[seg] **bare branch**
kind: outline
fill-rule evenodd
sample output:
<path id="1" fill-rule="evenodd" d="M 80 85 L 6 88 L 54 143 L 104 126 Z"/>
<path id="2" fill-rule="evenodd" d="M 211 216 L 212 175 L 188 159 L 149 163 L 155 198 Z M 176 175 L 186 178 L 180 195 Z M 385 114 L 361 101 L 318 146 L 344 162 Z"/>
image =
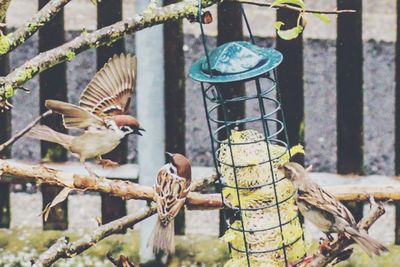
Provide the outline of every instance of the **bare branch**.
<path id="1" fill-rule="evenodd" d="M 4 143 L 0 145 L 0 152 L 1 152 L 5 149 L 11 145 L 15 142 L 25 134 L 32 128 L 41 121 L 42 118 L 46 117 L 51 114 L 52 114 L 52 111 L 49 110 L 39 116 L 29 124 L 23 129 L 17 133 Z"/>
<path id="2" fill-rule="evenodd" d="M 38 259 L 33 261 L 33 267 L 45 267 L 50 266 L 58 260 L 62 258 L 69 258 L 79 254 L 96 244 L 103 239 L 114 234 L 123 233 L 128 228 L 132 228 L 137 223 L 147 218 L 156 213 L 156 207 L 153 202 L 150 206 L 140 209 L 136 214 L 128 215 L 104 225 L 101 226 L 92 233 L 74 242 L 70 243 L 68 237 L 62 237 L 46 251 L 40 255 Z M 191 190 L 196 191 L 200 190 L 209 183 L 213 181 L 213 179 L 206 178 L 198 181 L 192 184 Z"/>
<path id="3" fill-rule="evenodd" d="M 154 195 L 154 191 L 153 187 L 140 185 L 132 182 L 113 179 L 101 178 L 70 173 L 52 169 L 39 165 L 32 165 L 24 164 L 9 160 L 0 160 L 0 174 L 4 176 L 9 176 L 13 178 L 28 179 L 34 179 L 47 184 L 51 184 L 78 190 L 91 190 L 106 193 L 126 199 L 138 199 L 151 201 Z M 331 186 L 324 188 L 341 201 L 365 201 L 371 196 L 378 200 L 384 201 L 389 200 L 400 200 L 400 184 L 379 185 L 366 185 L 354 184 L 356 185 L 335 186 Z M 189 209 L 220 209 L 222 206 L 222 201 L 219 193 L 209 194 L 189 193 L 186 203 Z M 199 181 L 206 185 L 216 181 L 217 178 L 215 174 L 193 180 L 193 187 L 199 188 Z"/>
<path id="4" fill-rule="evenodd" d="M 342 238 L 335 241 L 330 245 L 331 249 L 327 255 L 323 255 L 322 253 L 317 254 L 313 259 L 307 266 L 314 267 L 322 267 L 332 263 L 336 261 L 337 262 L 341 260 L 341 256 L 343 252 L 347 253 L 346 248 L 355 242 L 351 239 L 344 239 Z M 369 213 L 365 216 L 363 218 L 358 224 L 358 228 L 367 231 L 385 212 L 385 210 L 382 203 L 377 203 L 373 200 L 371 204 L 371 208 Z M 349 254 L 345 256 L 350 256 Z"/>
<path id="5" fill-rule="evenodd" d="M 257 6 L 270 7 L 276 9 L 286 9 L 294 11 L 301 13 L 306 13 L 327 14 L 336 14 L 349 13 L 353 13 L 357 11 L 353 10 L 334 10 L 330 11 L 322 10 L 310 9 L 302 8 L 286 4 L 273 5 L 272 3 L 268 3 L 259 1 L 241 0 L 235 0 L 243 4 L 255 5 Z"/>
<path id="6" fill-rule="evenodd" d="M 61 9 L 72 0 L 51 0 L 39 11 L 31 18 L 24 23 L 24 25 L 19 28 L 15 31 L 4 36 L 0 36 L 0 56 L 8 53 L 23 43 L 30 37 L 39 29 L 48 22 L 52 20 L 61 10 Z M 0 22 L 1 20 L 1 10 L 0 8 Z"/>
<path id="7" fill-rule="evenodd" d="M 35 179 L 43 183 L 79 190 L 91 190 L 106 193 L 126 199 L 137 199 L 151 201 L 153 200 L 154 192 L 154 187 L 140 185 L 129 181 L 126 181 L 73 174 L 52 169 L 39 165 L 30 165 L 18 163 L 8 160 L 0 160 L 0 175 L 7 176 L 18 177 L 24 179 Z M 219 194 L 216 194 L 213 198 L 205 199 L 202 194 L 190 193 L 187 199 L 187 204 L 190 208 L 191 205 L 195 206 L 200 205 L 200 207 L 211 208 L 218 208 L 222 207 L 221 199 Z M 192 183 L 192 187 L 198 190 L 211 183 L 216 180 L 216 175 L 212 174 L 211 175 L 198 179 L 194 179 Z"/>

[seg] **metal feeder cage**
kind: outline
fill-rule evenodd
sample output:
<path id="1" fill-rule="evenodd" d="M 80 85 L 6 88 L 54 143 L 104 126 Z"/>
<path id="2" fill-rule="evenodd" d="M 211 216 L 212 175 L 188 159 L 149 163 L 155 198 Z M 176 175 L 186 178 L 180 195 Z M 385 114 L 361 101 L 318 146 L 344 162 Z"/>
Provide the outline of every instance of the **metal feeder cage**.
<path id="1" fill-rule="evenodd" d="M 223 238 L 229 245 L 231 258 L 224 266 L 277 266 L 287 266 L 305 256 L 305 247 L 302 229 L 294 199 L 295 190 L 292 185 L 276 167 L 290 160 L 290 152 L 284 117 L 280 102 L 280 94 L 277 80 L 276 69 L 284 58 L 276 49 L 257 47 L 242 6 L 242 14 L 250 35 L 251 42 L 241 41 L 226 43 L 209 52 L 207 48 L 203 25 L 200 25 L 205 55 L 193 64 L 189 74 L 192 79 L 200 82 L 212 146 L 213 158 L 219 180 L 218 184 L 221 190 L 227 231 Z M 229 112 L 248 104 L 257 109 L 257 115 L 245 116 L 241 118 L 232 118 Z M 231 97 L 225 91 L 239 82 L 245 84 L 247 94 Z M 199 18 L 202 11 L 201 0 L 199 0 Z"/>

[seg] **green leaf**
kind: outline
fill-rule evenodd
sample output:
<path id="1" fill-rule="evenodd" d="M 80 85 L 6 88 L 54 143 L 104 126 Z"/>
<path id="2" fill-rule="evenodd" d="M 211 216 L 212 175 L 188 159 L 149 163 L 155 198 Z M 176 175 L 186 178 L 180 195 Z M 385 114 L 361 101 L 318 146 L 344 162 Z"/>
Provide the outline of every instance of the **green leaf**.
<path id="1" fill-rule="evenodd" d="M 291 40 L 297 38 L 302 31 L 303 31 L 303 27 L 300 25 L 298 25 L 290 29 L 286 30 L 281 30 L 281 27 L 286 24 L 282 23 L 284 22 L 278 21 L 276 22 L 275 23 L 275 27 L 277 31 L 278 36 L 281 38 L 285 40 Z"/>
<path id="2" fill-rule="evenodd" d="M 302 8 L 306 7 L 305 6 L 304 2 L 301 0 L 276 0 L 272 3 L 271 7 L 278 5 L 287 4 L 292 4 L 298 6 Z"/>
<path id="3" fill-rule="evenodd" d="M 316 13 L 312 13 L 314 16 L 323 22 L 327 24 L 329 24 L 331 21 L 329 17 L 327 15 L 323 14 Z"/>

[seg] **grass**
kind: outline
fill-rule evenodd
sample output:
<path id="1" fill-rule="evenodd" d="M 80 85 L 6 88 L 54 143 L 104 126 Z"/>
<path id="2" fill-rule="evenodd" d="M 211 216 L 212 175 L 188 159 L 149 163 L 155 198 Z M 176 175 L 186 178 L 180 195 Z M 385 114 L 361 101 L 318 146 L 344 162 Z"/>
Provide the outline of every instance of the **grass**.
<path id="1" fill-rule="evenodd" d="M 17 229 L 0 229 L 0 267 L 28 267 L 32 258 L 36 257 L 53 243 L 57 239 L 63 235 L 68 235 L 72 242 L 86 233 L 82 230 L 74 232 L 70 231 L 63 232 L 57 231 L 42 231 L 38 229 L 26 228 L 21 228 Z M 168 259 L 168 267 L 198 266 L 218 267 L 223 265 L 229 257 L 227 246 L 215 237 L 199 236 L 178 236 L 176 242 L 176 254 Z M 137 231 L 130 230 L 124 235 L 114 235 L 102 241 L 88 250 L 84 253 L 73 258 L 61 260 L 53 266 L 64 267 L 75 266 L 79 267 L 96 266 L 113 267 L 104 256 L 110 250 L 117 259 L 120 254 L 127 256 L 135 263 L 139 263 L 139 253 L 138 249 L 139 235 Z M 361 251 L 359 247 L 355 245 L 355 251 L 352 257 L 347 261 L 336 265 L 339 267 L 375 267 L 398 266 L 394 263 L 400 262 L 400 246 L 392 246 L 389 253 L 371 261 L 365 253 Z"/>

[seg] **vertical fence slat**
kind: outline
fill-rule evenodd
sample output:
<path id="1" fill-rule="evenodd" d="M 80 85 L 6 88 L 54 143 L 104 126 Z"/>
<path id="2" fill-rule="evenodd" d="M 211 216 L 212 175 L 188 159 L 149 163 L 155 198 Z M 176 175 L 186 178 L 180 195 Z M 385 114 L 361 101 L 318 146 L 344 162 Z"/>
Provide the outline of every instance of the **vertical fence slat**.
<path id="1" fill-rule="evenodd" d="M 0 228 L 9 228 L 10 224 L 10 184 L 6 183 L 0 182 Z M 11 111 L 6 111 L 4 112 L 0 112 L 0 144 L 1 144 L 8 140 L 11 136 Z M 9 71 L 9 55 L 5 55 L 0 58 L 0 76 L 6 75 Z M 10 149 L 7 149 L 0 154 L 0 158 L 6 158 L 10 157 Z M 6 32 L 5 27 L 1 29 L 5 35 Z"/>
<path id="2" fill-rule="evenodd" d="M 164 88 L 165 84 L 164 55 L 164 33 L 163 29 L 164 25 L 158 25 L 135 33 L 135 39 L 136 51 L 138 59 L 138 77 L 136 94 L 137 110 L 138 117 L 146 131 L 144 135 L 138 139 L 139 182 L 143 185 L 154 186 L 156 176 L 160 167 L 165 164 L 165 118 L 165 105 Z M 155 258 L 151 247 L 147 245 L 152 236 L 152 232 L 156 224 L 157 217 L 153 216 L 150 218 L 146 219 L 146 223 L 140 225 L 140 256 L 141 266 L 162 266 L 159 262 L 154 263 Z M 150 0 L 135 1 L 135 7 L 137 12 L 141 12 L 148 7 Z"/>
<path id="3" fill-rule="evenodd" d="M 356 13 L 349 15 L 338 16 L 337 31 L 337 115 L 337 171 L 342 174 L 355 173 L 361 174 L 363 170 L 363 74 L 362 26 L 362 0 L 355 0 L 351 1 L 343 0 L 338 0 L 338 9 L 353 9 L 357 11 Z"/>
<path id="4" fill-rule="evenodd" d="M 98 28 L 110 25 L 122 19 L 122 0 L 103 0 L 98 2 L 97 13 L 97 24 Z M 101 194 L 101 202 L 102 222 L 105 223 L 109 222 L 126 215 L 126 202 L 120 198 L 108 195 L 109 194 Z M 125 51 L 124 40 L 121 39 L 109 46 L 99 47 L 97 50 L 97 68 L 100 69 L 108 60 L 111 57 L 115 54 L 119 54 Z M 108 158 L 121 164 L 126 163 L 127 153 L 127 143 L 125 139 L 115 150 L 104 156 L 104 158 Z"/>
<path id="5" fill-rule="evenodd" d="M 184 37 L 183 33 L 182 20 L 171 22 L 164 23 L 164 33 L 165 85 L 165 107 L 166 111 L 165 115 L 166 130 L 166 151 L 174 153 L 178 153 L 185 154 L 185 123 L 186 119 L 185 112 L 185 61 L 183 49 Z M 185 213 L 183 208 L 175 219 L 175 233 L 182 236 L 185 232 Z M 180 2 L 176 0 L 164 0 L 164 5 Z"/>
<path id="6" fill-rule="evenodd" d="M 362 0 L 355 0 L 351 1 L 343 0 L 337 0 L 337 9 L 353 9 L 358 12 L 350 15 L 338 16 L 337 29 L 337 44 L 336 48 L 337 58 L 337 169 L 338 173 L 343 174 L 353 173 L 362 174 L 363 170 L 363 55 L 362 32 Z M 361 218 L 363 213 L 362 203 L 348 203 L 348 206 L 356 218 Z"/>
<path id="7" fill-rule="evenodd" d="M 227 2 L 223 2 L 218 5 L 218 31 L 217 44 L 220 45 L 227 42 L 243 40 L 243 27 L 241 10 L 239 3 Z M 221 93 L 223 93 L 225 99 L 244 95 L 245 87 L 243 83 L 235 83 L 228 86 L 221 86 Z M 234 109 L 226 108 L 227 120 L 237 120 L 245 117 L 245 106 L 243 101 L 240 105 L 235 105 Z M 221 237 L 224 234 L 226 227 L 224 211 L 220 210 L 220 218 L 219 233 Z M 225 131 L 219 131 L 218 135 L 219 141 L 227 138 Z M 218 111 L 218 119 L 222 120 L 223 116 L 223 112 L 220 108 Z"/>
<path id="8" fill-rule="evenodd" d="M 55 99 L 63 101 L 67 101 L 66 70 L 66 64 L 58 64 L 52 68 L 41 73 L 39 77 L 40 83 L 40 113 L 45 112 L 44 101 L 47 99 Z M 39 30 L 39 51 L 42 52 L 60 45 L 65 42 L 64 31 L 64 15 L 62 10 L 52 21 Z M 47 222 L 43 221 L 43 228 L 46 230 L 54 229 L 55 230 L 63 230 L 68 228 L 68 202 L 66 201 L 57 205 L 51 210 Z M 41 142 L 41 154 L 43 159 L 58 162 L 67 160 L 66 151 L 59 145 L 47 142 Z M 61 188 L 56 186 L 42 185 L 41 188 L 43 200 L 43 208 L 60 192 Z M 44 123 L 57 131 L 65 132 L 60 118 L 49 117 L 44 120 Z M 50 1 L 48 0 L 39 0 L 39 10 Z"/>
<path id="9" fill-rule="evenodd" d="M 395 91 L 395 175 L 400 175 L 400 0 L 397 0 L 397 22 L 395 54 L 395 80 L 396 84 Z M 396 221 L 395 234 L 395 244 L 400 245 L 400 203 L 395 203 L 396 209 L 396 218 L 395 223 Z"/>
<path id="10" fill-rule="evenodd" d="M 303 42 L 302 35 L 293 40 L 287 41 L 277 37 L 276 45 L 277 49 L 282 53 L 284 57 L 283 61 L 277 70 L 280 87 L 281 97 L 281 103 L 287 126 L 288 140 L 290 144 L 304 143 L 304 92 L 303 77 L 304 73 L 303 64 Z M 298 17 L 298 13 L 282 9 L 277 10 L 277 20 L 282 21 L 289 27 L 296 25 Z M 302 164 L 304 163 L 304 158 L 296 158 L 296 161 Z M 285 140 L 284 133 L 281 133 L 279 137 L 281 140 Z"/>
<path id="11" fill-rule="evenodd" d="M 400 244 L 400 203 L 396 202 L 395 203 L 395 244 L 398 245 Z"/>
<path id="12" fill-rule="evenodd" d="M 65 64 L 60 64 L 42 73 L 39 78 L 40 82 L 40 113 L 45 112 L 44 101 L 47 99 L 55 99 L 63 101 L 67 101 L 66 74 L 66 68 Z M 45 51 L 64 43 L 63 13 L 62 12 L 51 22 L 39 31 L 39 51 Z M 57 205 L 51 210 L 47 221 L 43 221 L 43 228 L 46 230 L 64 230 L 68 228 L 68 202 L 66 201 Z M 66 161 L 66 152 L 61 146 L 46 142 L 41 142 L 41 154 L 43 159 L 53 161 Z M 42 185 L 41 188 L 43 203 L 43 208 L 55 198 L 62 188 L 56 186 Z M 46 118 L 43 123 L 60 132 L 66 131 L 62 127 L 61 119 Z M 39 0 L 39 8 L 42 8 L 49 0 Z"/>

